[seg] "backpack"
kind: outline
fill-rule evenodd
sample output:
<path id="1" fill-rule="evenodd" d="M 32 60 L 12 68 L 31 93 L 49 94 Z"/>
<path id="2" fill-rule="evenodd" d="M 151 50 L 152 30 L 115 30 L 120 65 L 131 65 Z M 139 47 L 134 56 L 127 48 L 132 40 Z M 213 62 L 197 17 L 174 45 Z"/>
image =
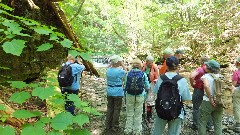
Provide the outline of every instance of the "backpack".
<path id="1" fill-rule="evenodd" d="M 231 107 L 232 103 L 232 92 L 231 88 L 227 87 L 226 86 L 225 81 L 225 77 L 222 75 L 217 76 L 214 74 L 209 74 L 213 77 L 214 81 L 214 94 L 213 98 L 216 104 L 223 107 L 223 108 L 227 109 Z"/>
<path id="2" fill-rule="evenodd" d="M 70 65 L 72 64 L 67 65 L 66 63 L 59 71 L 58 73 L 58 77 L 56 78 L 58 78 L 58 82 L 60 87 L 64 87 L 71 86 L 73 82 L 74 78 L 72 75 L 72 67 Z"/>
<path id="3" fill-rule="evenodd" d="M 143 77 L 144 73 L 141 71 L 136 71 L 132 70 L 128 73 L 127 78 L 127 80 L 125 90 L 128 94 L 134 95 L 138 95 L 143 93 L 142 92 L 144 91 L 144 75 Z"/>
<path id="4" fill-rule="evenodd" d="M 158 117 L 162 119 L 170 121 L 176 119 L 181 113 L 182 107 L 183 109 L 183 104 L 181 100 L 181 97 L 179 93 L 177 81 L 184 77 L 181 76 L 179 75 L 174 76 L 172 79 L 170 79 L 164 74 L 160 76 L 163 81 L 160 86 L 158 91 L 156 100 L 155 101 L 155 107 Z"/>

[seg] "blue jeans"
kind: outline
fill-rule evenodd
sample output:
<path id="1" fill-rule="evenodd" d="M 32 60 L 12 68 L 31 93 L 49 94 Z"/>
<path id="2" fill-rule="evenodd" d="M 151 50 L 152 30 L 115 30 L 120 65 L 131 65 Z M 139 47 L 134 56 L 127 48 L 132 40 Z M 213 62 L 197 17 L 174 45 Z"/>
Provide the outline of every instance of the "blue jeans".
<path id="1" fill-rule="evenodd" d="M 67 97 L 69 93 L 70 94 L 74 94 L 78 95 L 79 91 L 79 89 L 77 90 L 71 90 L 63 88 L 61 88 L 61 93 L 64 94 L 65 100 L 65 110 L 69 112 L 73 115 L 74 115 L 75 106 L 73 101 L 68 101 Z"/>
<path id="2" fill-rule="evenodd" d="M 199 108 L 202 102 L 204 94 L 204 91 L 200 89 L 196 88 L 195 87 L 193 93 L 192 97 L 193 111 L 192 113 L 193 117 L 193 126 L 197 128 L 198 128 L 199 120 Z M 212 124 L 212 120 L 210 116 L 208 123 L 207 124 L 207 128 L 211 128 Z"/>
<path id="3" fill-rule="evenodd" d="M 174 120 L 170 121 L 164 120 L 160 118 L 157 116 L 156 116 L 154 124 L 154 126 L 153 130 L 152 135 L 162 135 L 164 131 L 166 124 L 168 124 L 167 135 L 179 135 L 180 133 L 180 131 L 182 120 L 181 118 L 178 118 Z"/>

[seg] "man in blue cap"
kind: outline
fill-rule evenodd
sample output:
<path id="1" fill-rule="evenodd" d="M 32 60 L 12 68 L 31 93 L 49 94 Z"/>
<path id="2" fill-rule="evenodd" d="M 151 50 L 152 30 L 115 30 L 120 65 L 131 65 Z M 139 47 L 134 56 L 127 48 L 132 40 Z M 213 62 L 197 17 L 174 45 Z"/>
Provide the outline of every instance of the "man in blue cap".
<path id="1" fill-rule="evenodd" d="M 170 120 L 172 121 L 165 120 L 157 116 L 155 119 L 154 126 L 153 130 L 152 135 L 162 135 L 165 129 L 166 124 L 168 124 L 168 129 L 167 134 L 170 135 L 179 135 L 180 133 L 181 124 L 184 118 L 184 110 L 182 107 L 179 115 L 176 119 Z M 166 58 L 167 71 L 165 74 L 168 79 L 171 79 L 179 74 L 177 72 L 178 70 L 179 60 L 174 56 L 168 56 L 170 57 Z M 187 80 L 184 78 L 182 78 L 177 81 L 177 82 L 179 93 L 179 94 L 181 97 L 181 102 L 188 101 L 186 100 L 191 100 L 191 95 L 189 89 Z M 161 77 L 159 77 L 154 88 L 154 92 L 157 93 L 158 93 L 160 87 L 163 81 Z"/>

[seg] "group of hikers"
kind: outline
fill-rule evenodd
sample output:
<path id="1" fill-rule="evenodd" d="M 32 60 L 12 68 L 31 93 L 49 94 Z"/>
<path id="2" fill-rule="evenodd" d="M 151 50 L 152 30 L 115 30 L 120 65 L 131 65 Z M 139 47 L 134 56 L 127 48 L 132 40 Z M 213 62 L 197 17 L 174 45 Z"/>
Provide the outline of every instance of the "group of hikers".
<path id="1" fill-rule="evenodd" d="M 179 61 L 183 56 L 183 50 L 177 50 L 174 55 L 172 50 L 168 48 L 163 51 L 163 60 L 156 64 L 153 57 L 149 55 L 144 62 L 138 58 L 133 59 L 131 62 L 131 67 L 127 67 L 123 62 L 123 58 L 117 55 L 113 55 L 110 59 L 110 64 L 106 71 L 107 83 L 106 94 L 107 92 L 107 110 L 105 124 L 105 132 L 117 132 L 121 129 L 119 119 L 123 102 L 126 105 L 126 114 L 127 118 L 124 130 L 124 134 L 129 135 L 141 135 L 143 130 L 142 125 L 143 117 L 146 117 L 149 122 L 154 122 L 152 130 L 152 135 L 161 135 L 165 132 L 169 135 L 179 135 L 181 132 L 181 125 L 184 119 L 184 103 L 188 101 L 192 101 L 193 107 L 192 113 L 193 119 L 193 123 L 190 127 L 194 130 L 197 130 L 199 135 L 207 135 L 207 130 L 214 130 L 215 135 L 222 135 L 222 119 L 224 107 L 217 102 L 215 90 L 215 79 L 222 77 L 220 70 L 220 64 L 215 60 L 210 60 L 206 55 L 199 58 L 201 65 L 190 74 L 189 78 L 191 86 L 194 88 L 193 94 L 191 95 L 189 88 L 187 79 L 180 75 L 184 70 L 184 69 L 179 68 Z M 67 62 L 62 65 L 63 66 L 58 75 L 58 80 L 63 94 L 78 94 L 80 86 L 80 81 L 81 73 L 85 68 L 78 58 L 77 60 L 69 54 Z M 233 72 L 232 79 L 233 107 L 234 117 L 236 122 L 235 127 L 235 131 L 240 131 L 240 87 L 240 56 L 236 60 L 236 66 L 237 70 Z M 65 110 L 75 115 L 75 107 L 73 101 L 66 101 L 65 106 Z M 71 75 L 70 84 L 64 84 L 66 76 L 64 72 L 70 71 L 71 69 Z M 157 116 L 153 118 L 152 113 L 155 108 Z M 167 131 L 164 130 L 167 126 Z M 123 100 L 125 96 L 125 103 Z"/>

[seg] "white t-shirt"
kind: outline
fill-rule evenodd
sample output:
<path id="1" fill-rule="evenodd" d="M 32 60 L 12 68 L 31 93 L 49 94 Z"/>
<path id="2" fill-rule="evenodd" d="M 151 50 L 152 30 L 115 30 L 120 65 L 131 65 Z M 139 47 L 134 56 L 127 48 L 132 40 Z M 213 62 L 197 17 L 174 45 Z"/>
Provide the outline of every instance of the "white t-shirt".
<path id="1" fill-rule="evenodd" d="M 206 79 L 208 80 L 208 82 L 210 90 L 210 93 L 213 97 L 214 95 L 214 80 L 212 76 L 208 73 L 204 74 L 201 78 L 201 80 Z M 205 91 L 204 89 L 204 93 L 203 100 L 208 101 L 209 101 L 209 99 L 206 92 Z M 219 78 L 220 74 L 215 74 L 217 78 L 218 76 Z"/>

